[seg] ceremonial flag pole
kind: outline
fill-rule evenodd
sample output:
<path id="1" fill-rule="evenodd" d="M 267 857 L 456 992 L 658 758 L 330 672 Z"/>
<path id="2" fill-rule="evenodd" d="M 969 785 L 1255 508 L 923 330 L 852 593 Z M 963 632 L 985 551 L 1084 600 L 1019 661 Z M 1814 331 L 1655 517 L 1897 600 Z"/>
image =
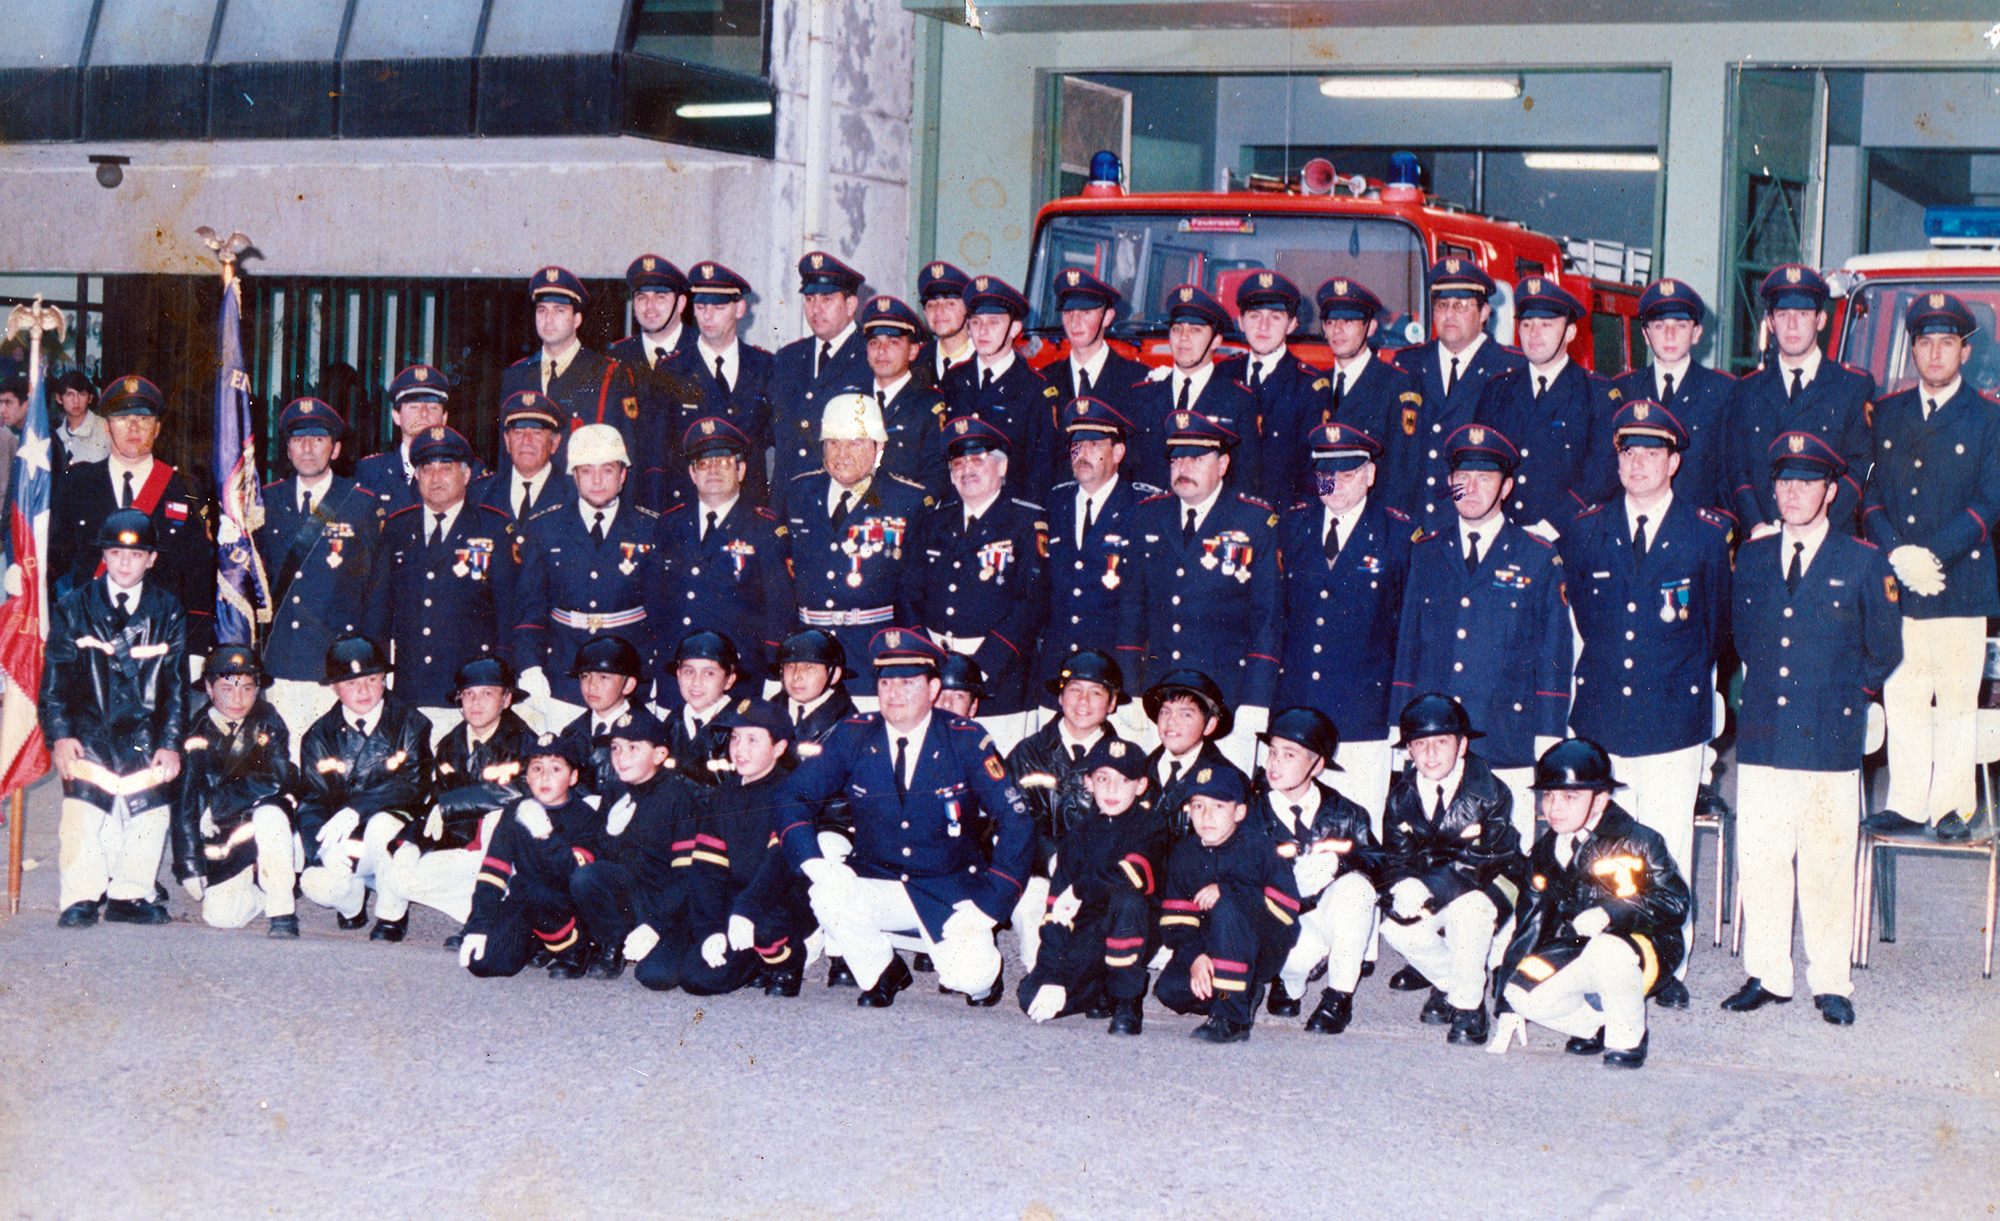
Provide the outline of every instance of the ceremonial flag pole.
<path id="1" fill-rule="evenodd" d="M 265 518 L 256 463 L 254 431 L 249 404 L 250 381 L 244 368 L 240 332 L 241 283 L 236 273 L 237 257 L 250 246 L 250 239 L 239 231 L 222 240 L 205 225 L 196 232 L 220 258 L 223 287 L 212 465 L 217 484 L 217 599 L 215 609 L 215 642 L 257 645 L 258 627 L 271 619 L 269 578 L 252 537 Z"/>

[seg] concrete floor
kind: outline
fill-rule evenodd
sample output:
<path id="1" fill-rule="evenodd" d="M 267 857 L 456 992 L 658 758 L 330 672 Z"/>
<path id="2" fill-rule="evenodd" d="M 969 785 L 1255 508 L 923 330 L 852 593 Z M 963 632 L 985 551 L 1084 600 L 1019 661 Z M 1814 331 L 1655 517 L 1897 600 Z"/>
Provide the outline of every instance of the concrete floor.
<path id="1" fill-rule="evenodd" d="M 1675 1217 L 1987 1217 L 2000 1203 L 2000 984 L 1978 977 L 1980 873 L 1967 859 L 1915 858 L 1903 864 L 1899 943 L 1875 946 L 1872 969 L 1857 975 L 1857 1026 L 1827 1027 L 1807 1000 L 1739 1017 L 1715 1007 L 1742 980 L 1738 961 L 1701 941 L 1690 974 L 1694 1008 L 1655 1016 L 1649 1066 L 1634 1075 L 1568 1056 L 1547 1030 L 1503 1058 L 1450 1046 L 1415 1018 L 1422 998 L 1364 980 L 1350 1031 L 1329 1039 L 1267 1017 L 1248 1044 L 1213 1049 L 1185 1037 L 1196 1023 L 1150 1006 L 1143 1038 L 1114 1040 L 1080 1017 L 1035 1028 L 1012 1005 L 977 1011 L 921 982 L 889 1011 L 861 1011 L 815 967 L 800 999 L 650 995 L 632 981 L 472 980 L 437 945 L 451 926 L 420 908 L 405 945 L 372 945 L 307 904 L 299 943 L 206 928 L 176 891 L 171 927 L 55 928 L 54 788 L 31 793 L 24 907 L 0 933 L 0 1218 L 304 1218 L 908 1218 Z"/>

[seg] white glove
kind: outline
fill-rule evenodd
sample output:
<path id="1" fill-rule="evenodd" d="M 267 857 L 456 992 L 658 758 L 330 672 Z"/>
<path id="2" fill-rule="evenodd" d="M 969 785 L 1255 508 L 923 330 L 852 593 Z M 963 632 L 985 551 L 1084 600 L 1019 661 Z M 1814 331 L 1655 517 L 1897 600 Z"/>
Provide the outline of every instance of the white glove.
<path id="1" fill-rule="evenodd" d="M 1312 897 L 1322 891 L 1331 883 L 1339 868 L 1339 855 L 1332 853 L 1309 853 L 1297 857 L 1294 862 L 1295 884 L 1302 897 Z"/>
<path id="2" fill-rule="evenodd" d="M 1424 883 L 1414 878 L 1405 878 L 1395 883 L 1390 890 L 1393 911 L 1397 916 L 1407 919 L 1420 915 L 1424 903 L 1431 897 L 1431 893 Z"/>
<path id="3" fill-rule="evenodd" d="M 483 958 L 487 944 L 487 934 L 473 933 L 464 936 L 460 946 L 459 962 L 462 968 L 469 968 L 472 963 Z"/>
<path id="4" fill-rule="evenodd" d="M 725 934 L 719 932 L 710 935 L 702 942 L 701 953 L 703 961 L 711 968 L 721 968 L 727 960 L 728 940 Z"/>
<path id="5" fill-rule="evenodd" d="M 1268 707 L 1244 706 L 1237 709 L 1235 716 L 1235 728 L 1239 731 L 1246 731 L 1253 734 L 1263 733 L 1268 727 L 1269 711 Z"/>
<path id="6" fill-rule="evenodd" d="M 214 819 L 212 812 L 205 810 L 201 816 L 198 828 L 199 834 L 204 838 L 211 838 L 219 833 L 219 826 Z"/>
<path id="7" fill-rule="evenodd" d="M 851 852 L 851 842 L 843 835 L 834 831 L 822 831 L 817 834 L 817 842 L 823 857 L 834 862 L 843 862 Z"/>
<path id="8" fill-rule="evenodd" d="M 444 819 L 441 811 L 434 809 L 428 816 L 425 822 L 423 832 L 424 838 L 433 841 L 441 839 L 444 831 Z"/>
<path id="9" fill-rule="evenodd" d="M 535 839 L 546 839 L 552 833 L 552 823 L 545 808 L 533 798 L 521 801 L 516 808 L 515 818 Z"/>
<path id="10" fill-rule="evenodd" d="M 1151 382 L 1157 382 L 1166 380 L 1173 374 L 1170 366 L 1163 365 L 1150 368 L 1146 375 L 1146 379 Z"/>
<path id="11" fill-rule="evenodd" d="M 1921 596 L 1934 597 L 1943 592 L 1946 584 L 1942 566 L 1936 556 L 1926 548 L 1913 544 L 1906 544 L 1894 549 L 1888 557 L 1897 578 L 1903 585 Z"/>
<path id="12" fill-rule="evenodd" d="M 1760 522 L 1753 526 L 1749 535 L 1750 540 L 1757 540 L 1778 533 L 1781 528 L 1779 522 L 1769 521 L 1767 522 Z"/>
<path id="13" fill-rule="evenodd" d="M 959 900 L 953 907 L 953 913 L 946 920 L 941 931 L 941 940 L 950 940 L 959 938 L 974 939 L 990 933 L 996 922 L 969 900 Z"/>
<path id="14" fill-rule="evenodd" d="M 546 703 L 551 699 L 551 690 L 543 669 L 539 666 L 530 668 L 519 675 L 517 679 L 517 686 L 529 695 L 531 702 Z"/>
<path id="15" fill-rule="evenodd" d="M 1493 1055 L 1504 1055 L 1512 1042 L 1517 1041 L 1526 1049 L 1526 1020 L 1518 1013 L 1511 1011 L 1498 1017 L 1491 1039 L 1486 1048 L 1487 1053 Z"/>
<path id="16" fill-rule="evenodd" d="M 198 902 L 202 899 L 205 889 L 203 879 L 198 876 L 193 876 L 181 880 L 181 885 L 191 900 Z"/>
<path id="17" fill-rule="evenodd" d="M 1026 1015 L 1033 1021 L 1039 1023 L 1055 1017 L 1061 1013 L 1066 1003 L 1066 989 L 1057 985 L 1042 985 L 1031 1000 L 1026 1010 Z"/>
<path id="18" fill-rule="evenodd" d="M 807 859 L 800 866 L 800 871 L 813 885 L 828 884 L 838 885 L 856 880 L 855 872 L 841 860 L 824 857 Z"/>
<path id="19" fill-rule="evenodd" d="M 731 950 L 740 951 L 753 948 L 755 935 L 755 927 L 751 919 L 738 915 L 730 915 L 727 924 L 727 943 Z"/>
<path id="20" fill-rule="evenodd" d="M 639 924 L 625 938 L 622 948 L 623 955 L 629 962 L 643 960 L 659 943 L 659 933 L 648 924 Z M 711 966 L 719 966 L 720 962 L 711 962 Z"/>
<path id="21" fill-rule="evenodd" d="M 1524 527 L 1525 531 L 1547 542 L 1554 543 L 1559 538 L 1559 531 L 1546 519 L 1542 519 L 1533 524 Z"/>
<path id="22" fill-rule="evenodd" d="M 1579 935 L 1586 938 L 1593 937 L 1604 931 L 1610 921 L 1610 915 L 1602 906 L 1594 906 L 1580 913 L 1571 921 L 1572 926 Z"/>
<path id="23" fill-rule="evenodd" d="M 199 683 L 204 672 L 206 658 L 202 655 L 196 655 L 190 654 L 188 658 L 188 665 L 191 683 Z"/>
<path id="24" fill-rule="evenodd" d="M 331 845 L 341 843 L 350 837 L 359 824 L 360 818 L 359 813 L 351 808 L 343 808 L 334 814 L 320 829 L 316 837 L 323 856 Z"/>
<path id="25" fill-rule="evenodd" d="M 1867 707 L 1865 718 L 1864 741 L 1864 754 L 1872 754 L 1883 747 L 1886 741 L 1886 716 L 1882 703 L 1871 702 Z"/>
<path id="26" fill-rule="evenodd" d="M 1081 908 L 1081 900 L 1075 893 L 1073 887 L 1066 887 L 1064 891 L 1056 897 L 1045 918 L 1045 922 L 1073 928 L 1075 919 Z"/>

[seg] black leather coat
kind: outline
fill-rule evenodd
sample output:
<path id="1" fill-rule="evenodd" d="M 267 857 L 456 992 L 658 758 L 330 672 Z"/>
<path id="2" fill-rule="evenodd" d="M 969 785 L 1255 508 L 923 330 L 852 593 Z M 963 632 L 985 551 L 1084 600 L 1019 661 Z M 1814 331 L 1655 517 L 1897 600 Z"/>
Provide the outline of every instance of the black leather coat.
<path id="1" fill-rule="evenodd" d="M 365 823 L 372 814 L 390 811 L 407 822 L 425 811 L 432 773 L 430 720 L 392 692 L 385 694 L 374 730 L 364 738 L 348 721 L 344 707 L 337 704 L 308 729 L 302 741 L 300 767 L 302 777 L 298 829 L 309 853 L 318 853 L 317 833 L 340 809 L 353 808 Z"/>
<path id="2" fill-rule="evenodd" d="M 1319 804 L 1309 823 L 1288 829 L 1277 815 L 1267 781 L 1260 775 L 1251 800 L 1252 817 L 1260 819 L 1265 833 L 1274 841 L 1281 856 L 1295 863 L 1299 857 L 1315 852 L 1333 852 L 1341 861 L 1335 876 L 1357 871 L 1376 883 L 1381 866 L 1381 849 L 1374 836 L 1371 820 L 1365 809 L 1322 782 L 1314 782 L 1319 790 Z M 1302 910 L 1314 909 L 1318 895 L 1301 895 Z"/>
<path id="3" fill-rule="evenodd" d="M 1468 751 L 1457 790 L 1448 796 L 1443 820 L 1434 824 L 1424 792 L 1425 784 L 1410 765 L 1394 780 L 1385 806 L 1383 864 L 1377 883 L 1384 896 L 1395 883 L 1409 877 L 1423 882 L 1431 892 L 1430 910 L 1435 912 L 1469 891 L 1483 890 L 1494 903 L 1501 923 L 1507 919 L 1520 892 L 1523 861 L 1519 849 L 1519 836 L 1512 824 L 1511 791 L 1496 779 L 1486 761 Z"/>
<path id="4" fill-rule="evenodd" d="M 433 770 L 432 806 L 443 818 L 443 834 L 434 840 L 423 835 L 423 821 L 414 821 L 397 836 L 397 841 L 415 843 L 424 851 L 464 847 L 476 841 L 484 815 L 512 804 L 527 793 L 525 778 L 526 751 L 536 739 L 524 721 L 510 709 L 503 712 L 492 734 L 485 742 L 473 745 L 464 722 L 455 727 L 438 743 Z"/>
<path id="5" fill-rule="evenodd" d="M 187 628 L 183 609 L 174 596 L 158 583 L 146 580 L 137 606 L 123 625 L 108 593 L 108 578 L 96 577 L 60 598 L 51 616 L 39 705 L 40 724 L 49 745 L 70 737 L 81 743 L 84 760 L 124 777 L 149 766 L 156 751 L 181 749 L 188 687 L 186 682 Z M 113 797 L 95 784 L 78 779 L 64 782 L 64 794 L 109 809 Z M 154 801 L 146 794 L 132 794 L 134 808 L 146 808 Z"/>
<path id="6" fill-rule="evenodd" d="M 182 749 L 182 768 L 171 826 L 176 876 L 184 880 L 199 875 L 213 884 L 228 880 L 255 861 L 255 844 L 243 830 L 257 806 L 270 805 L 291 812 L 297 772 L 290 760 L 289 731 L 273 707 L 260 697 L 241 723 L 232 727 L 206 702 L 190 721 Z M 206 812 L 217 828 L 213 837 L 202 837 L 199 823 Z"/>

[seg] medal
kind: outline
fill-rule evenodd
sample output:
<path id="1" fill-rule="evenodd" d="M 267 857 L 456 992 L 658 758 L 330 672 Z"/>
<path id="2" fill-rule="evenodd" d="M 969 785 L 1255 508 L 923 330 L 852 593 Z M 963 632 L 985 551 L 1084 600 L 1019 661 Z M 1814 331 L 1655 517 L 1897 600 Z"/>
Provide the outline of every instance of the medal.
<path id="1" fill-rule="evenodd" d="M 1120 579 L 1115 571 L 1108 571 L 1100 578 L 1104 587 L 1110 590 L 1114 590 L 1120 585 Z"/>
<path id="2" fill-rule="evenodd" d="M 627 559 L 620 562 L 618 566 L 620 572 L 625 575 L 631 575 L 636 569 L 636 565 L 631 559 Z"/>
<path id="3" fill-rule="evenodd" d="M 458 577 L 463 578 L 468 575 L 470 570 L 468 565 L 464 561 L 460 561 L 453 566 L 452 572 Z"/>
<path id="4" fill-rule="evenodd" d="M 1239 583 L 1247 583 L 1251 578 L 1251 574 L 1247 568 L 1240 568 L 1235 571 L 1234 575 Z"/>
<path id="5" fill-rule="evenodd" d="M 845 579 L 847 585 L 851 587 L 858 588 L 863 584 L 863 575 L 858 571 L 849 573 Z"/>
<path id="6" fill-rule="evenodd" d="M 1660 614 L 1662 622 L 1670 624 L 1676 621 L 1676 614 L 1674 609 L 1670 604 L 1662 607 Z"/>

